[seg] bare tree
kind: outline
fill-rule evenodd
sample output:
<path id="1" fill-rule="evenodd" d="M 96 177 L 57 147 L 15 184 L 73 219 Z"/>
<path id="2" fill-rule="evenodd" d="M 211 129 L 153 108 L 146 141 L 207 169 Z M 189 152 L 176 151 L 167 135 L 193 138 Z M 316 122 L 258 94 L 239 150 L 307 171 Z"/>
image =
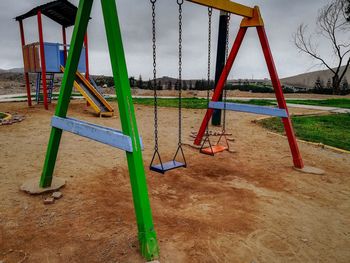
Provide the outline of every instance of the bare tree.
<path id="1" fill-rule="evenodd" d="M 333 94 L 340 94 L 340 86 L 350 63 L 350 40 L 344 33 L 349 30 L 350 24 L 347 20 L 348 17 L 346 13 L 347 11 L 349 0 L 333 0 L 333 1 L 321 8 L 318 15 L 316 25 L 316 30 L 315 34 L 310 34 L 308 31 L 308 26 L 304 24 L 299 25 L 297 31 L 294 35 L 294 42 L 299 51 L 307 54 L 316 60 L 326 67 L 333 73 L 332 82 Z M 332 46 L 333 61 L 327 61 L 326 56 L 319 53 L 319 43 L 324 39 Z M 335 63 L 336 67 L 332 67 L 330 63 Z M 314 41 L 318 38 L 318 42 Z"/>
<path id="2" fill-rule="evenodd" d="M 345 3 L 346 1 L 345 5 L 346 3 L 345 12 L 345 13 L 347 21 L 349 21 L 350 23 L 350 0 L 346 0 Z"/>

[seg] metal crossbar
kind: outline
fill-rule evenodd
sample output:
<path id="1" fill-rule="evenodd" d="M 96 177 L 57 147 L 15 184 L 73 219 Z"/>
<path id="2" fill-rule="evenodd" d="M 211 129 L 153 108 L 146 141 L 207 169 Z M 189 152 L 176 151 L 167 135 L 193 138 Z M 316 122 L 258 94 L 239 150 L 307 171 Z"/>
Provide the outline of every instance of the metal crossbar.
<path id="1" fill-rule="evenodd" d="M 74 134 L 94 140 L 111 146 L 128 152 L 133 152 L 132 142 L 130 137 L 123 134 L 121 131 L 111 128 L 97 125 L 83 121 L 71 118 L 63 118 L 55 116 L 51 120 L 51 125 L 56 128 L 73 133 Z M 142 148 L 142 142 L 140 137 L 141 146 Z"/>
<path id="2" fill-rule="evenodd" d="M 288 112 L 284 109 L 275 108 L 263 106 L 247 105 L 248 104 L 231 103 L 217 102 L 211 101 L 209 104 L 209 108 L 214 109 L 224 109 L 232 111 L 244 112 L 257 114 L 262 115 L 266 115 L 279 117 L 286 118 L 288 117 Z"/>

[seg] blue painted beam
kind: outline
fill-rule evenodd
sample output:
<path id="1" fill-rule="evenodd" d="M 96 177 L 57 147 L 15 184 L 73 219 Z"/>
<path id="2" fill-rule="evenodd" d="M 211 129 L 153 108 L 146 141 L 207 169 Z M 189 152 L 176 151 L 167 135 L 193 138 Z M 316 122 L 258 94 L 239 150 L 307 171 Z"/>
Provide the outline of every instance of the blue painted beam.
<path id="1" fill-rule="evenodd" d="M 133 152 L 132 142 L 130 137 L 125 135 L 120 131 L 112 128 L 101 126 L 83 121 L 71 118 L 64 118 L 53 116 L 51 121 L 51 125 L 56 128 L 73 133 L 74 134 L 94 140 L 128 152 Z M 142 141 L 140 137 L 141 146 L 143 149 Z"/>
<path id="2" fill-rule="evenodd" d="M 233 103 L 226 103 L 226 110 L 251 113 L 262 115 L 266 115 L 280 117 L 284 118 L 288 117 L 287 111 L 284 109 L 275 108 L 263 106 L 249 105 L 245 104 Z M 221 110 L 225 109 L 225 103 L 223 102 L 215 102 L 211 101 L 210 103 L 209 101 L 209 108 L 216 109 L 221 109 Z"/>

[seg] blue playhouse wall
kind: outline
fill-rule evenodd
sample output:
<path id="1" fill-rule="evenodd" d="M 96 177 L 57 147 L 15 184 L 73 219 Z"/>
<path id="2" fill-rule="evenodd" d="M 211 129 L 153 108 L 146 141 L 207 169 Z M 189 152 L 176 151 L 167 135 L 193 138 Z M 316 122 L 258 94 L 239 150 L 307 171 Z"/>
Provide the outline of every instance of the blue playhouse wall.
<path id="1" fill-rule="evenodd" d="M 64 61 L 64 54 L 63 45 L 58 43 L 51 43 L 45 42 L 44 45 L 45 52 L 46 70 L 48 72 L 56 73 L 60 73 L 61 72 L 60 67 L 61 65 L 65 66 Z M 83 47 L 81 54 L 79 63 L 78 67 L 78 71 L 82 72 L 86 72 L 86 63 L 85 52 L 85 48 Z M 68 51 L 69 53 L 69 46 L 67 46 Z"/>

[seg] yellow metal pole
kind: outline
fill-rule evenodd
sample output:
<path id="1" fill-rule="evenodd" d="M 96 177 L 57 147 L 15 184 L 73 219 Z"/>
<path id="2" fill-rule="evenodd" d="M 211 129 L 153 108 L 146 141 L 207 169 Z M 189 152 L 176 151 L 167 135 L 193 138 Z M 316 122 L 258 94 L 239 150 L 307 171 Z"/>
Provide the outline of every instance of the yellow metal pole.
<path id="1" fill-rule="evenodd" d="M 253 13 L 254 9 L 252 8 L 238 3 L 232 2 L 229 0 L 187 0 L 187 1 L 216 9 L 228 12 L 237 15 L 242 16 L 248 18 L 252 18 L 254 14 Z"/>

